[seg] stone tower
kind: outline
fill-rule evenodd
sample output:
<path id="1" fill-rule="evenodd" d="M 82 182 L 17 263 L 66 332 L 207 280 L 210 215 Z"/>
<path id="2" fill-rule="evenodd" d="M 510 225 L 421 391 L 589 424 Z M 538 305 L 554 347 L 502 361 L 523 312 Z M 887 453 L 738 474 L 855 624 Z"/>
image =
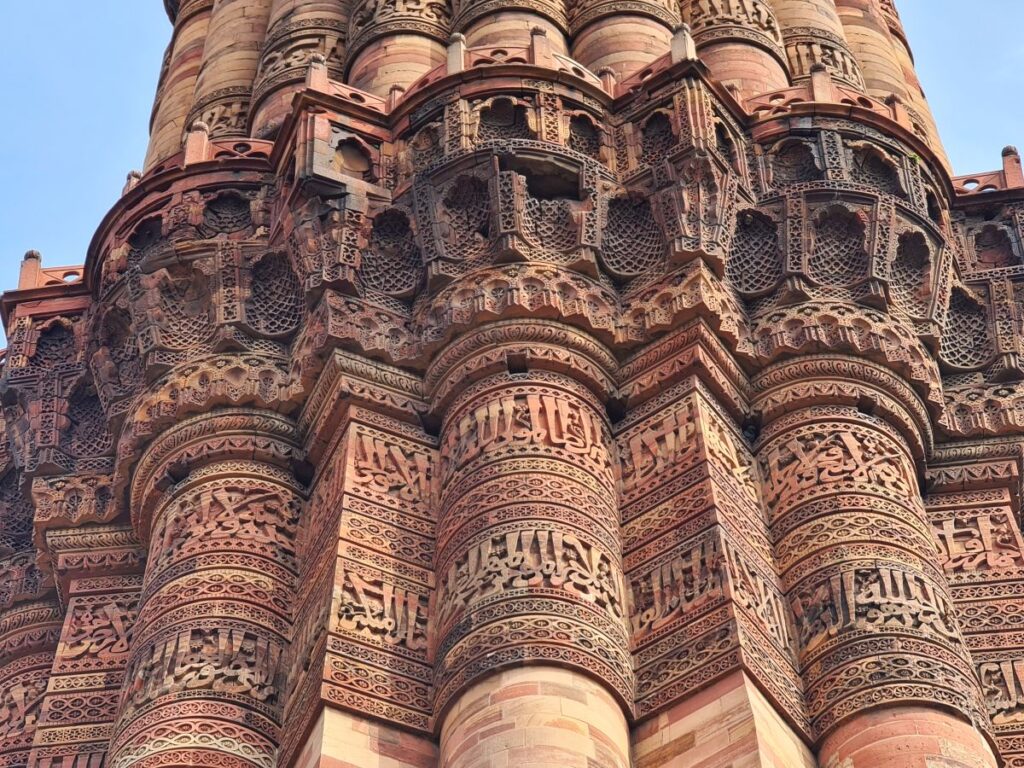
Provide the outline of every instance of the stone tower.
<path id="1" fill-rule="evenodd" d="M 0 394 L 0 768 L 937 768 L 1024 767 L 1024 544 L 1019 523 L 1024 432 L 1024 176 L 1017 150 L 1006 148 L 1001 171 L 951 178 L 893 0 L 165 0 L 173 29 L 156 97 L 148 158 L 100 226 L 82 267 L 50 268 L 28 253 L 18 289 L 0 298 L 8 338 Z"/>

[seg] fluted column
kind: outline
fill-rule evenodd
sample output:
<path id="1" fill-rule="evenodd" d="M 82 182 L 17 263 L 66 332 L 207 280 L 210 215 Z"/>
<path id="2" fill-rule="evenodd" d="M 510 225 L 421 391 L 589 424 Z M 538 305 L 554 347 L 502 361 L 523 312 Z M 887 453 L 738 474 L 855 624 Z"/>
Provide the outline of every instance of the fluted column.
<path id="1" fill-rule="evenodd" d="M 385 97 L 395 87 L 404 89 L 445 61 L 447 41 L 451 31 L 451 7 L 448 0 L 432 0 L 422 3 L 407 3 L 402 0 L 362 0 L 354 6 L 349 22 L 347 82 L 354 87 Z"/>
<path id="2" fill-rule="evenodd" d="M 186 119 L 192 108 L 196 82 L 200 68 L 214 0 L 184 0 L 176 18 L 174 35 L 168 49 L 164 68 L 161 75 L 150 127 L 150 140 L 145 163 L 146 171 L 180 151 L 184 132 L 187 128 Z"/>
<path id="3" fill-rule="evenodd" d="M 698 53 L 716 79 L 729 86 L 734 86 L 742 97 L 746 98 L 789 87 L 789 76 L 783 39 L 777 18 L 767 0 L 734 0 L 730 2 L 711 2 L 707 0 L 692 0 L 683 4 L 685 21 L 691 25 Z"/>
<path id="4" fill-rule="evenodd" d="M 628 4 L 626 8 L 612 0 L 582 0 L 570 4 L 569 22 L 572 33 L 572 56 L 595 73 L 609 67 L 621 80 L 636 73 L 656 59 L 667 53 L 671 45 L 672 30 L 680 23 L 679 3 L 654 0 L 642 0 Z"/>
<path id="5" fill-rule="evenodd" d="M 485 327 L 459 345 L 466 355 L 453 355 L 441 364 L 449 368 L 434 395 L 441 402 L 461 380 L 463 387 L 445 406 L 441 438 L 442 484 L 437 527 L 435 645 L 435 711 L 441 722 L 441 765 L 447 768 L 526 764 L 546 768 L 592 765 L 624 768 L 629 765 L 629 737 L 623 706 L 632 696 L 632 668 L 628 648 L 611 436 L 601 403 L 587 386 L 559 372 L 532 369 L 526 344 L 499 343 L 522 332 L 511 325 L 498 332 Z M 506 358 L 527 366 L 517 373 L 496 369 L 493 360 Z M 550 339 L 579 337 L 552 327 Z M 465 379 L 481 372 L 490 373 L 466 387 Z M 514 729 L 517 739 L 508 739 L 505 729 Z M 534 349 L 550 346 L 535 338 Z"/>
<path id="6" fill-rule="evenodd" d="M 887 27 L 892 53 L 901 70 L 902 80 L 905 86 L 905 105 L 913 123 L 915 133 L 928 142 L 931 147 L 939 156 L 948 169 L 949 162 L 942 144 L 938 129 L 916 71 L 911 50 L 904 30 L 893 0 L 873 0 L 874 15 Z"/>
<path id="7" fill-rule="evenodd" d="M 799 659 L 813 731 L 819 740 L 819 761 L 822 766 L 924 768 L 946 755 L 945 765 L 978 768 L 997 764 L 979 728 L 986 728 L 979 689 L 942 572 L 938 569 L 914 465 L 923 450 L 924 409 L 906 385 L 884 370 L 867 363 L 824 358 L 778 365 L 759 377 L 757 406 L 766 423 L 756 445 L 780 572 L 795 620 Z"/>
<path id="8" fill-rule="evenodd" d="M 150 552 L 108 764 L 112 767 L 174 765 L 272 768 L 279 737 L 283 684 L 279 661 L 290 634 L 295 572 L 294 538 L 300 503 L 299 490 L 287 465 L 294 449 L 294 427 L 283 417 L 257 411 L 214 411 L 185 421 L 161 435 L 143 454 L 137 465 L 131 490 L 133 521 Z"/>
<path id="9" fill-rule="evenodd" d="M 567 34 L 568 24 L 564 0 L 454 0 L 452 30 L 466 35 L 466 46 L 525 47 L 530 46 L 533 30 L 540 29 L 545 32 L 551 51 L 560 54 L 568 54 Z"/>
<path id="10" fill-rule="evenodd" d="M 348 0 L 273 0 L 266 38 L 252 95 L 252 130 L 254 137 L 263 138 L 272 136 L 290 111 L 292 98 L 296 90 L 303 86 L 311 57 L 316 53 L 325 57 L 330 76 L 339 81 L 343 78 L 346 29 L 352 3 Z"/>
<path id="11" fill-rule="evenodd" d="M 782 31 L 791 76 L 794 82 L 806 82 L 810 77 L 812 67 L 816 64 L 823 64 L 833 77 L 846 86 L 863 89 L 864 83 L 859 65 L 850 48 L 833 0 L 770 0 Z"/>
<path id="12" fill-rule="evenodd" d="M 907 91 L 902 68 L 897 60 L 891 37 L 885 20 L 881 14 L 878 0 L 835 0 L 836 8 L 841 21 L 847 41 L 858 61 L 864 78 L 865 89 L 868 94 L 882 100 L 893 94 L 904 99 Z"/>
<path id="13" fill-rule="evenodd" d="M 267 29 L 271 0 L 215 0 L 203 54 L 203 62 L 197 78 L 194 103 L 188 117 L 186 128 L 194 121 L 202 121 L 210 128 L 210 137 L 235 136 L 249 136 L 249 109 L 253 86 Z"/>
<path id="14" fill-rule="evenodd" d="M 15 768 L 28 764 L 31 747 L 43 714 L 42 709 L 60 629 L 60 609 L 44 576 L 37 568 L 35 551 L 29 547 L 13 554 L 5 550 L 3 538 L 3 516 L 0 512 L 0 766 Z"/>

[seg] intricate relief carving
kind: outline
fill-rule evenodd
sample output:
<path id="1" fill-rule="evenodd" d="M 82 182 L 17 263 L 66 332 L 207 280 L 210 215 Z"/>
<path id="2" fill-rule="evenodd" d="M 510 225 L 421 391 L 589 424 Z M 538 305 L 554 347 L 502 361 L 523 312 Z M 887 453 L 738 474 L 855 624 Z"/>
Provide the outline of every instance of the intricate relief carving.
<path id="1" fill-rule="evenodd" d="M 203 550 L 222 542 L 226 544 L 248 544 L 269 548 L 273 553 L 289 554 L 294 551 L 294 527 L 298 519 L 298 506 L 294 498 L 286 497 L 279 491 L 270 489 L 256 489 L 228 482 L 218 487 L 198 489 L 174 501 L 161 515 L 150 539 L 150 549 L 153 561 L 169 563 L 190 549 Z"/>
<path id="2" fill-rule="evenodd" d="M 1014 574 L 1024 572 L 1024 543 L 1011 511 L 1007 508 L 983 509 L 973 510 L 947 510 L 929 512 L 935 537 L 939 546 L 939 562 L 945 570 L 949 579 L 955 583 L 965 580 L 994 576 L 998 572 L 1008 571 Z"/>
<path id="3" fill-rule="evenodd" d="M 345 287 L 356 283 L 356 272 L 361 262 L 361 253 L 368 243 L 369 220 L 363 211 L 348 205 L 349 200 L 337 201 L 314 197 L 301 209 L 292 214 L 293 220 L 288 239 L 289 252 L 301 283 L 306 291 L 318 291 L 324 286 Z"/>
<path id="4" fill-rule="evenodd" d="M 338 625 L 343 630 L 378 640 L 389 646 L 401 646 L 410 651 L 423 651 L 426 647 L 428 611 L 426 597 L 382 578 L 367 579 L 352 569 L 346 569 L 343 574 L 342 589 L 338 612 Z"/>
<path id="5" fill-rule="evenodd" d="M 250 89 L 248 86 L 221 88 L 195 104 L 186 119 L 186 125 L 190 127 L 200 122 L 208 126 L 210 138 L 228 136 L 247 136 Z"/>
<path id="6" fill-rule="evenodd" d="M 168 694 L 189 691 L 208 691 L 212 693 L 231 694 L 270 704 L 276 703 L 279 692 L 277 677 L 281 648 L 278 643 L 240 629 L 184 629 L 151 646 L 130 665 L 126 678 L 125 696 L 137 707 Z"/>
<path id="7" fill-rule="evenodd" d="M 0 696 L 0 738 L 12 738 L 33 730 L 38 720 L 46 687 L 46 680 L 43 675 L 32 679 L 25 680 L 17 679 L 5 686 Z"/>
<path id="8" fill-rule="evenodd" d="M 739 212 L 730 253 L 726 265 L 726 276 L 736 289 L 745 294 L 759 294 L 776 286 L 782 278 L 784 265 L 780 248 L 778 225 L 774 220 L 757 211 L 748 210 Z"/>
<path id="9" fill-rule="evenodd" d="M 691 0 L 682 4 L 699 50 L 736 40 L 788 60 L 795 87 L 739 104 L 679 47 L 622 81 L 585 71 L 535 30 L 529 46 L 500 47 L 490 38 L 532 16 L 583 41 L 608 14 L 675 29 L 680 4 L 666 0 L 361 0 L 272 15 L 254 87 L 213 92 L 190 110 L 216 137 L 254 128 L 276 138 L 204 142 L 199 132 L 132 182 L 69 283 L 54 269 L 3 301 L 11 340 L 0 382 L 7 438 L 0 462 L 0 767 L 51 764 L 155 768 L 172 764 L 266 768 L 295 762 L 322 701 L 430 738 L 447 710 L 472 683 L 508 665 L 562 665 L 600 679 L 632 722 L 648 719 L 742 668 L 808 745 L 857 712 L 896 702 L 961 710 L 982 729 L 975 666 L 1009 765 L 1023 753 L 1024 544 L 1017 520 L 1020 473 L 1024 209 L 1008 181 L 991 195 L 947 194 L 946 173 L 909 133 L 925 123 L 904 104 L 867 98 L 856 58 L 839 36 L 780 24 L 770 0 Z M 429 59 L 449 43 L 449 60 L 409 91 L 381 98 L 344 85 L 345 60 L 387 68 L 394 35 L 418 36 Z M 179 12 L 182 25 L 208 10 L 211 0 L 191 0 Z M 491 42 L 467 52 L 452 28 Z"/>
<path id="10" fill-rule="evenodd" d="M 44 573 L 39 570 L 34 551 L 22 551 L 0 560 L 0 610 L 6 609 L 20 601 L 40 597 L 47 591 L 51 584 Z"/>
<path id="11" fill-rule="evenodd" d="M 998 728 L 1003 726 L 1024 724 L 1024 658 L 1009 658 L 1001 661 L 990 661 L 979 664 L 977 669 L 993 724 Z"/>
<path id="12" fill-rule="evenodd" d="M 823 210 L 816 219 L 813 234 L 813 246 L 807 258 L 807 273 L 810 278 L 824 285 L 838 287 L 846 287 L 868 277 L 869 258 L 866 251 L 865 226 L 862 218 L 842 207 L 838 206 Z"/>
<path id="13" fill-rule="evenodd" d="M 689 22 L 693 28 L 695 40 L 700 44 L 732 36 L 742 39 L 750 35 L 757 34 L 778 49 L 780 56 L 783 41 L 778 22 L 767 0 L 696 0 L 689 5 Z"/>
<path id="14" fill-rule="evenodd" d="M 610 274 L 621 280 L 631 279 L 663 269 L 666 255 L 666 248 L 663 235 L 654 218 L 648 202 L 641 198 L 619 197 L 607 201 L 604 230 L 601 243 L 601 261 Z"/>
<path id="15" fill-rule="evenodd" d="M 696 404 L 691 400 L 687 400 L 667 415 L 661 416 L 652 423 L 641 427 L 620 438 L 622 459 L 621 482 L 623 492 L 627 497 L 635 490 L 641 487 L 649 487 L 659 474 L 669 469 L 675 473 L 691 464 L 698 457 Z"/>
<path id="16" fill-rule="evenodd" d="M 797 81 L 810 77 L 812 67 L 816 64 L 822 64 L 835 77 L 859 90 L 863 90 L 863 80 L 858 63 L 842 39 L 821 29 L 796 27 L 785 29 L 785 47 L 793 79 Z"/>
<path id="17" fill-rule="evenodd" d="M 305 77 L 306 72 L 313 55 L 320 54 L 326 57 L 329 70 L 337 79 L 341 80 L 345 48 L 345 23 L 343 19 L 326 17 L 304 19 L 291 23 L 277 24 L 270 30 L 261 59 L 252 100 L 258 103 L 265 94 L 288 81 Z"/>
<path id="18" fill-rule="evenodd" d="M 426 34 L 442 42 L 448 34 L 452 13 L 450 3 L 445 0 L 364 0 L 352 9 L 348 31 L 350 55 L 376 37 L 393 32 Z"/>
<path id="19" fill-rule="evenodd" d="M 632 588 L 630 620 L 635 642 L 642 641 L 645 635 L 653 634 L 690 612 L 694 612 L 721 595 L 724 580 L 723 569 L 723 555 L 716 536 L 676 553 L 659 567 L 639 577 L 633 576 L 630 580 Z"/>
<path id="20" fill-rule="evenodd" d="M 777 586 L 758 569 L 753 566 L 752 560 L 746 557 L 738 547 L 731 545 L 724 547 L 726 570 L 728 575 L 729 593 L 735 604 L 749 613 L 755 624 L 782 649 L 788 651 L 791 645 L 789 613 L 784 599 Z"/>
<path id="21" fill-rule="evenodd" d="M 360 275 L 363 282 L 367 287 L 396 298 L 409 299 L 421 282 L 423 265 L 408 216 L 400 209 L 390 209 L 375 217 L 369 241 L 369 249 L 363 254 Z"/>
<path id="22" fill-rule="evenodd" d="M 989 308 L 972 292 L 958 287 L 951 291 L 942 341 L 941 354 L 944 361 L 958 370 L 973 370 L 981 367 L 990 360 L 994 351 Z"/>
<path id="23" fill-rule="evenodd" d="M 34 478 L 32 484 L 32 496 L 36 507 L 35 524 L 47 527 L 59 524 L 73 526 L 88 522 L 108 522 L 116 512 L 110 475 L 77 475 L 52 478 Z"/>
<path id="24" fill-rule="evenodd" d="M 622 586 L 621 578 L 608 555 L 572 534 L 538 528 L 518 531 L 486 539 L 472 546 L 464 557 L 456 559 L 449 567 L 441 582 L 442 610 L 439 620 L 443 622 L 456 612 L 503 593 L 533 588 L 563 590 L 580 600 L 593 604 L 615 617 L 623 616 Z"/>
<path id="25" fill-rule="evenodd" d="M 249 279 L 248 296 L 245 303 L 246 322 L 257 334 L 273 338 L 285 336 L 295 331 L 302 320 L 305 304 L 300 285 L 286 257 L 282 254 L 274 253 L 265 255 L 252 266 Z"/>
<path id="26" fill-rule="evenodd" d="M 554 393 L 539 390 L 501 396 L 471 410 L 461 417 L 456 428 L 448 431 L 448 436 L 442 447 L 442 468 L 445 476 L 485 454 L 498 450 L 514 450 L 518 447 L 545 447 L 559 450 L 591 463 L 606 464 L 606 430 L 590 411 Z"/>
<path id="27" fill-rule="evenodd" d="M 766 478 L 765 500 L 773 506 L 779 506 L 790 498 L 810 489 L 843 482 L 858 483 L 883 489 L 892 493 L 910 497 L 916 493 L 916 484 L 912 482 L 913 473 L 904 454 L 894 452 L 891 444 L 873 433 L 842 430 L 831 432 L 819 429 L 804 429 L 780 445 L 773 446 L 760 460 L 762 474 Z"/>
<path id="28" fill-rule="evenodd" d="M 801 589 L 791 601 L 802 653 L 805 657 L 813 653 L 824 643 L 852 632 L 912 631 L 953 642 L 960 640 L 951 603 L 930 581 L 919 575 L 904 570 L 884 568 L 846 568 L 821 582 Z"/>
<path id="29" fill-rule="evenodd" d="M 85 604 L 72 610 L 67 620 L 59 651 L 60 656 L 65 659 L 78 659 L 85 656 L 110 658 L 127 654 L 130 646 L 131 628 L 137 615 L 134 599 L 113 599 L 103 604 Z"/>
<path id="30" fill-rule="evenodd" d="M 418 506 L 426 504 L 432 497 L 435 490 L 434 457 L 427 451 L 407 441 L 398 440 L 379 433 L 357 427 L 351 450 L 353 458 L 353 482 L 362 487 L 395 499 L 398 504 L 414 503 Z"/>

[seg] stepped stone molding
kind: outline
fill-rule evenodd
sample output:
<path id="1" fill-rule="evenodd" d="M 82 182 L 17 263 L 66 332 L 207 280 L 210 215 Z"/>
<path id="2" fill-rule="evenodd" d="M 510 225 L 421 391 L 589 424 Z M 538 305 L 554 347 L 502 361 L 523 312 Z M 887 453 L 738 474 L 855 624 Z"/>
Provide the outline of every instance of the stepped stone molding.
<path id="1" fill-rule="evenodd" d="M 1024 451 L 1024 172 L 1012 146 L 998 170 L 950 178 L 913 71 L 896 8 L 889 0 L 776 0 L 443 2 L 300 0 L 167 2 L 174 28 L 154 107 L 150 155 L 101 224 L 82 267 L 44 267 L 38 252 L 26 255 L 18 288 L 0 297 L 9 346 L 0 373 L 0 768 L 303 768 L 314 765 L 402 768 L 757 766 L 808 768 L 1024 768 L 1024 543 L 1020 522 Z"/>

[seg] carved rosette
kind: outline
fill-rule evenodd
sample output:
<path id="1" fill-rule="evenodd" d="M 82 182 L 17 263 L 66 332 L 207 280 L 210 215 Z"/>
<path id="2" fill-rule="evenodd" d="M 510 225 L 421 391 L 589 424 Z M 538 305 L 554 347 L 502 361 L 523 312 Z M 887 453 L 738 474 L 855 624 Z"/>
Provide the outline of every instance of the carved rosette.
<path id="1" fill-rule="evenodd" d="M 514 345 L 499 349 L 478 348 L 467 361 L 445 360 L 449 377 L 484 377 L 460 391 L 445 408 L 440 444 L 441 461 L 436 564 L 438 590 L 434 617 L 435 713 L 438 717 L 465 686 L 504 667 L 533 663 L 572 667 L 601 681 L 628 709 L 632 701 L 633 678 L 626 627 L 626 599 L 622 573 L 612 441 L 604 410 L 590 389 L 568 376 L 529 364 L 531 354 Z M 441 381 L 435 391 L 442 398 L 453 381 Z M 495 355 L 513 362 L 494 368 Z M 516 359 L 529 370 L 514 373 Z M 472 350 L 473 342 L 461 342 L 462 351 Z"/>
<path id="2" fill-rule="evenodd" d="M 833 380 L 830 394 L 823 379 L 837 370 L 835 361 L 815 360 L 768 369 L 759 381 L 759 408 L 767 423 L 756 444 L 764 500 L 770 516 L 776 560 L 794 618 L 799 665 L 807 691 L 807 705 L 814 735 L 822 737 L 847 718 L 881 704 L 924 704 L 959 712 L 983 732 L 989 727 L 945 578 L 935 562 L 931 530 L 926 519 L 914 462 L 923 452 L 916 416 L 922 409 L 916 397 L 896 383 L 892 395 L 880 388 L 896 381 L 869 364 L 848 363 L 841 369 L 854 380 Z"/>
<path id="3" fill-rule="evenodd" d="M 296 570 L 294 543 L 302 492 L 288 467 L 294 456 L 294 429 L 287 420 L 273 415 L 239 410 L 217 412 L 187 420 L 163 434 L 140 459 L 132 489 L 132 508 L 145 510 L 136 523 L 150 551 L 111 750 L 111 766 L 178 764 L 272 767 L 279 736 L 284 686 L 281 658 L 290 634 Z"/>

